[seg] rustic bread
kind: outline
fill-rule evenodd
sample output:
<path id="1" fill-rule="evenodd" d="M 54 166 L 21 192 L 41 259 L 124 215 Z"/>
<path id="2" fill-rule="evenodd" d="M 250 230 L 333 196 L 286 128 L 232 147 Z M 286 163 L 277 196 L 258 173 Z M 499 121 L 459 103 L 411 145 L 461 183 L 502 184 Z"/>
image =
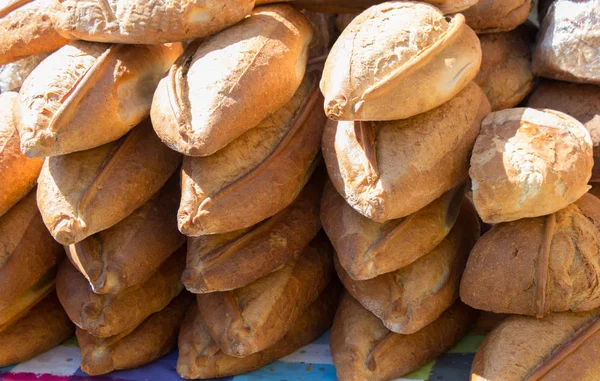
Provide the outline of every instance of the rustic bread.
<path id="1" fill-rule="evenodd" d="M 61 246 L 54 241 L 46 229 L 36 205 L 35 191 L 34 190 L 0 218 L 0 247 L 2 251 L 0 258 L 0 328 L 19 318 L 49 293 L 54 287 L 54 280 L 57 265 L 64 256 L 64 252 Z"/>
<path id="2" fill-rule="evenodd" d="M 481 48 L 476 35 L 465 23 L 464 18 L 460 13 L 453 17 L 446 17 L 435 7 L 421 2 L 403 1 L 390 1 L 370 8 L 355 18 L 343 32 L 334 45 L 326 62 L 320 86 L 325 98 L 325 112 L 330 119 L 375 121 L 403 119 L 428 111 L 448 101 L 465 88 L 478 72 L 481 61 Z"/>
<path id="3" fill-rule="evenodd" d="M 474 5 L 461 13 L 466 17 L 467 24 L 478 34 L 504 32 L 512 30 L 526 21 L 534 4 L 533 0 L 480 0 Z"/>
<path id="4" fill-rule="evenodd" d="M 290 101 L 255 127 L 215 154 L 205 157 L 185 157 L 182 169 L 182 197 L 178 215 L 179 230 L 189 236 L 231 232 L 252 226 L 276 214 L 293 202 L 311 175 L 317 163 L 322 133 L 326 118 L 321 108 L 323 99 L 318 88 L 318 78 L 313 74 L 308 74 Z"/>
<path id="5" fill-rule="evenodd" d="M 122 139 L 93 149 L 63 156 L 46 158 L 38 182 L 37 201 L 46 226 L 56 240 L 65 245 L 74 244 L 97 232 L 109 228 L 122 220 L 144 204 L 162 187 L 179 166 L 182 159 L 180 155 L 162 144 L 152 130 L 150 122 L 146 120 Z"/>
<path id="6" fill-rule="evenodd" d="M 40 53 L 28 56 L 13 62 L 2 65 L 0 65 L 0 93 L 11 91 L 18 91 L 24 81 L 40 62 L 44 60 L 50 53 Z"/>
<path id="7" fill-rule="evenodd" d="M 113 371 L 134 368 L 147 364 L 167 354 L 176 347 L 180 324 L 188 307 L 193 299 L 192 295 L 186 292 L 181 292 L 170 304 L 160 311 L 153 314 L 132 330 L 107 338 L 98 338 L 79 328 L 76 331 L 77 338 L 81 351 L 81 370 L 90 375 L 96 375 L 108 373 Z"/>
<path id="8" fill-rule="evenodd" d="M 173 42 L 208 36 L 237 23 L 250 13 L 254 5 L 254 0 L 168 1 L 154 0 L 75 0 L 56 0 L 52 17 L 58 32 L 65 37 L 91 41 L 130 44 L 157 44 L 167 42 Z"/>
<path id="9" fill-rule="evenodd" d="M 339 262 L 347 276 L 357 281 L 371 279 L 409 265 L 435 248 L 448 234 L 456 221 L 464 194 L 464 187 L 460 186 L 449 191 L 426 207 L 406 217 L 382 223 L 378 223 L 363 216 L 348 205 L 329 181 L 323 193 L 321 208 L 321 217 L 324 229 L 329 237 L 336 251 Z"/>
<path id="10" fill-rule="evenodd" d="M 472 82 L 452 100 L 433 110 L 406 120 L 383 122 L 328 122 L 325 127 L 322 148 L 329 175 L 335 188 L 355 210 L 374 221 L 384 222 L 417 212 L 449 190 L 464 182 L 468 175 L 469 156 L 480 128 L 481 122 L 490 110 L 489 102 L 479 87 Z"/>
<path id="11" fill-rule="evenodd" d="M 94 148 L 118 139 L 149 116 L 153 93 L 162 77 L 181 52 L 181 44 L 163 45 L 114 45 L 77 41 L 65 46 L 54 53 L 37 66 L 21 86 L 18 109 L 19 121 L 18 126 L 23 154 L 31 157 L 54 156 Z"/>
<path id="12" fill-rule="evenodd" d="M 594 148 L 594 167 L 592 173 L 592 181 L 600 181 L 600 86 L 584 84 L 578 84 L 549 80 L 541 80 L 538 86 L 531 95 L 528 100 L 527 106 L 534 108 L 543 108 L 555 110 L 563 112 L 573 117 L 583 124 L 590 134 Z"/>
<path id="13" fill-rule="evenodd" d="M 600 336 L 597 332 L 600 328 L 600 308 L 588 312 L 576 313 L 569 312 L 552 314 L 543 319 L 520 316 L 511 316 L 501 323 L 486 339 L 480 347 L 473 362 L 470 381 L 500 380 L 504 381 L 549 380 L 564 380 L 593 381 L 597 380 L 600 367 L 596 357 L 600 349 Z"/>
<path id="14" fill-rule="evenodd" d="M 80 242 L 65 247 L 68 257 L 76 268 L 86 277 L 95 293 L 100 294 L 117 294 L 130 287 L 141 284 L 149 279 L 169 256 L 185 243 L 185 237 L 177 229 L 176 215 L 179 199 L 179 177 L 176 173 L 156 195 L 126 218 L 109 229 L 97 233 Z"/>
<path id="15" fill-rule="evenodd" d="M 465 335 L 476 316 L 476 312 L 458 301 L 435 321 L 415 334 L 403 335 L 389 331 L 378 318 L 365 309 L 346 292 L 342 297 L 333 325 L 330 338 L 331 352 L 339 381 L 386 381 L 396 379 L 417 369 L 449 349 Z"/>
<path id="16" fill-rule="evenodd" d="M 185 263 L 185 248 L 182 248 L 165 261 L 153 276 L 143 284 L 125 291 L 117 295 L 108 294 L 100 295 L 94 293 L 83 275 L 67 260 L 63 261 L 59 269 L 56 282 L 56 290 L 61 303 L 72 321 L 79 327 L 98 337 L 110 337 L 132 329 L 142 323 L 148 316 L 165 308 L 183 289 L 180 279 Z"/>
<path id="17" fill-rule="evenodd" d="M 541 25 L 537 43 L 533 57 L 533 72 L 537 76 L 567 81 L 600 85 L 600 28 L 600 0 L 556 0 L 551 5 Z"/>
<path id="18" fill-rule="evenodd" d="M 0 216 L 4 214 L 20 200 L 31 191 L 35 185 L 43 163 L 43 159 L 35 159 L 29 158 L 23 155 L 19 146 L 20 142 L 18 132 L 16 128 L 17 121 L 15 117 L 14 108 L 18 101 L 18 93 L 12 92 L 0 93 Z"/>
<path id="19" fill-rule="evenodd" d="M 541 317 L 548 313 L 570 310 L 585 311 L 600 306 L 600 291 L 596 286 L 595 279 L 600 275 L 600 259 L 597 248 L 600 243 L 600 199 L 587 193 L 574 203 L 552 215 L 497 224 L 479 240 L 472 251 L 461 282 L 461 300 L 475 308 L 500 313 L 522 314 Z"/>
<path id="20" fill-rule="evenodd" d="M 155 130 L 162 140 L 171 148 L 189 156 L 208 156 L 221 149 L 261 122 L 266 117 L 285 105 L 292 97 L 300 84 L 305 72 L 309 46 L 313 34 L 311 26 L 306 17 L 289 5 L 274 5 L 256 8 L 250 17 L 205 41 L 197 40 L 189 45 L 184 53 L 175 63 L 160 83 L 154 97 L 151 115 Z"/>
<path id="21" fill-rule="evenodd" d="M 583 125 L 573 118 L 561 112 L 546 109 L 516 108 L 492 113 L 486 117 L 481 126 L 481 132 L 475 143 L 471 160 L 470 175 L 472 180 L 473 200 L 483 222 L 496 223 L 551 214 L 565 207 L 579 198 L 589 190 L 588 183 L 593 165 L 592 144 L 590 135 Z"/>
<path id="22" fill-rule="evenodd" d="M 53 51 L 68 43 L 69 39 L 64 38 L 57 33 L 50 18 L 53 11 L 52 6 L 53 0 L 4 0 L 0 6 L 0 66 L 34 54 Z"/>
<path id="23" fill-rule="evenodd" d="M 299 7 L 308 9 L 317 12 L 342 13 L 358 13 L 363 11 L 367 8 L 374 5 L 379 4 L 384 2 L 384 0 L 282 0 L 291 2 Z M 454 13 L 468 8 L 477 3 L 478 0 L 425 0 L 425 2 L 434 5 L 445 13 Z M 279 2 L 280 0 L 256 0 L 256 5 L 261 4 Z"/>
<path id="24" fill-rule="evenodd" d="M 461 211 L 456 223 L 446 238 L 428 254 L 407 266 L 369 280 L 357 281 L 349 277 L 336 258 L 335 265 L 337 273 L 348 292 L 372 313 L 381 319 L 383 323 L 389 330 L 402 334 L 413 334 L 433 322 L 459 298 L 460 278 L 470 252 L 479 237 L 479 219 L 469 200 L 464 200 Z"/>
<path id="25" fill-rule="evenodd" d="M 323 183 L 315 176 L 305 187 L 298 197 L 291 205 L 272 217 L 250 228 L 224 234 L 208 235 L 188 239 L 187 256 L 187 265 L 182 277 L 183 285 L 193 293 L 206 293 L 231 290 L 242 287 L 281 268 L 299 256 L 302 251 L 317 234 L 321 228 L 319 217 L 319 202 Z"/>
<path id="26" fill-rule="evenodd" d="M 297 259 L 289 263 L 279 271 L 270 274 L 244 287 L 231 291 L 210 293 L 197 295 L 199 310 L 210 334 L 221 350 L 229 356 L 244 357 L 261 351 L 277 343 L 291 327 L 293 323 L 309 305 L 315 301 L 333 276 L 332 253 L 331 246 L 324 236 L 318 236 L 300 255 Z"/>
<path id="27" fill-rule="evenodd" d="M 501 33 L 492 33 L 479 36 L 482 52 L 482 61 L 481 68 L 474 80 L 484 91 L 490 102 L 493 111 L 498 111 L 503 109 L 515 107 L 530 93 L 534 86 L 534 78 L 531 68 L 531 54 L 530 47 L 535 36 L 535 30 L 524 25 L 512 31 Z"/>
<path id="28" fill-rule="evenodd" d="M 26 361 L 55 347 L 72 336 L 74 332 L 74 327 L 57 299 L 56 294 L 52 292 L 32 308 L 27 314 L 4 330 L 0 330 L 0 367 L 6 366 Z"/>
<path id="29" fill-rule="evenodd" d="M 331 282 L 315 302 L 306 308 L 291 325 L 287 333 L 273 345 L 257 353 L 241 358 L 226 355 L 213 340 L 207 327 L 194 303 L 188 310 L 181 328 L 179 338 L 179 357 L 177 363 L 177 373 L 182 377 L 188 379 L 226 377 L 246 373 L 259 368 L 275 360 L 290 354 L 313 341 L 326 331 L 331 325 L 338 304 L 338 300 L 341 289 L 338 282 Z"/>

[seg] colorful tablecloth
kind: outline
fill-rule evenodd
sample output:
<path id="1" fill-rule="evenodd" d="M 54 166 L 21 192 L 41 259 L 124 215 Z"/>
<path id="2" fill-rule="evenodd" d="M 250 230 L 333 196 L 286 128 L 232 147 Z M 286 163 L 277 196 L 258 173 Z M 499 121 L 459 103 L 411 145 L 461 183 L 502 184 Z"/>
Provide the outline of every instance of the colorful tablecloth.
<path id="1" fill-rule="evenodd" d="M 75 337 L 62 345 L 29 361 L 10 367 L 0 368 L 0 381 L 27 381 L 31 380 L 48 381 L 181 381 L 175 371 L 177 356 L 176 351 L 153 363 L 143 367 L 126 371 L 119 371 L 103 376 L 89 377 L 80 370 L 80 352 Z M 327 333 L 314 342 L 288 356 L 249 374 L 220 379 L 224 381 L 332 381 L 337 380 L 329 348 L 329 334 Z M 472 334 L 465 338 L 451 350 L 418 371 L 406 376 L 400 380 L 460 381 L 467 380 L 471 363 L 477 348 L 483 340 L 483 336 Z"/>

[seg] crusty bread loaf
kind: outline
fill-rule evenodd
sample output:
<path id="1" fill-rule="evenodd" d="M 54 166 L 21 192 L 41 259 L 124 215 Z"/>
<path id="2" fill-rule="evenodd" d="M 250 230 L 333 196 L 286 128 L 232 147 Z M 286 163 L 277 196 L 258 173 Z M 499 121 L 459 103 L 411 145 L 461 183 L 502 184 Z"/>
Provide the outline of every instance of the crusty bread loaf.
<path id="1" fill-rule="evenodd" d="M 185 243 L 185 237 L 177 230 L 176 213 L 180 196 L 179 187 L 179 176 L 175 173 L 163 188 L 146 203 L 120 222 L 108 229 L 97 233 L 80 242 L 65 247 L 68 257 L 77 269 L 86 277 L 95 293 L 102 294 L 117 294 L 130 287 L 138 285 L 148 280 L 168 257 Z"/>
<path id="2" fill-rule="evenodd" d="M 69 39 L 64 38 L 57 33 L 51 20 L 53 0 L 5 0 L 0 6 L 0 60 L 0 65 L 15 61 L 33 54 L 53 51 L 68 43 Z"/>
<path id="3" fill-rule="evenodd" d="M 600 0 L 554 0 L 541 24 L 537 43 L 533 57 L 533 72 L 537 76 L 567 81 L 600 85 L 600 28 Z"/>
<path id="4" fill-rule="evenodd" d="M 43 159 L 35 159 L 29 158 L 23 155 L 19 147 L 20 141 L 16 126 L 17 122 L 15 116 L 14 108 L 18 101 L 18 93 L 14 92 L 8 92 L 0 94 L 0 216 L 5 213 L 21 199 L 30 192 L 35 185 L 43 163 Z"/>
<path id="5" fill-rule="evenodd" d="M 36 204 L 35 191 L 34 190 L 0 218 L 0 247 L 2 251 L 0 258 L 0 328 L 18 319 L 43 298 L 54 288 L 54 280 L 57 265 L 64 256 L 64 252 L 61 246 L 53 240 L 44 225 Z"/>
<path id="6" fill-rule="evenodd" d="M 27 314 L 4 330 L 0 330 L 0 366 L 2 367 L 26 361 L 55 347 L 72 336 L 74 332 L 74 327 L 57 299 L 56 294 L 52 292 L 32 308 Z"/>
<path id="7" fill-rule="evenodd" d="M 276 214 L 293 202 L 316 167 L 323 128 L 326 118 L 321 107 L 323 99 L 319 92 L 317 76 L 309 72 L 290 101 L 255 127 L 213 155 L 198 158 L 186 157 L 182 169 L 182 198 L 178 214 L 179 230 L 189 236 L 230 232 L 252 226 Z"/>
<path id="8" fill-rule="evenodd" d="M 198 310 L 194 304 L 189 308 L 181 328 L 179 338 L 179 357 L 177 363 L 177 373 L 182 377 L 188 379 L 208 379 L 231 376 L 249 372 L 287 355 L 310 343 L 317 338 L 330 327 L 338 304 L 338 300 L 341 289 L 338 282 L 331 282 L 315 302 L 310 305 L 291 325 L 287 333 L 275 344 L 261 351 L 242 358 L 229 356 L 222 352 L 212 338 Z"/>
<path id="9" fill-rule="evenodd" d="M 11 91 L 15 91 L 18 92 L 23 82 L 35 68 L 42 61 L 51 53 L 47 52 L 45 53 L 38 53 L 25 57 L 13 62 L 2 65 L 0 65 L 0 93 Z"/>
<path id="10" fill-rule="evenodd" d="M 464 194 L 464 187 L 460 186 L 449 191 L 426 207 L 406 217 L 382 223 L 378 223 L 363 216 L 348 205 L 329 181 L 324 190 L 321 208 L 321 217 L 324 229 L 327 233 L 336 251 L 339 262 L 349 277 L 357 281 L 370 279 L 409 265 L 435 248 L 448 234 L 456 221 Z"/>
<path id="11" fill-rule="evenodd" d="M 479 381 L 500 380 L 504 381 L 561 380 L 596 381 L 600 370 L 600 364 L 597 360 L 597 355 L 600 350 L 600 308 L 588 312 L 576 313 L 569 312 L 552 314 L 543 319 L 520 316 L 512 316 L 503 321 L 486 339 L 480 347 L 474 359 L 471 371 L 471 381 Z"/>
<path id="12" fill-rule="evenodd" d="M 56 0 L 52 16 L 56 28 L 61 35 L 71 38 L 91 41 L 130 44 L 155 44 L 179 41 L 208 36 L 234 24 L 241 20 L 250 13 L 254 5 L 254 0 L 219 0 L 199 1 L 179 0 L 175 1 L 151 0 Z"/>
<path id="13" fill-rule="evenodd" d="M 221 350 L 229 356 L 244 357 L 261 351 L 275 344 L 282 338 L 305 309 L 316 300 L 333 276 L 332 251 L 330 244 L 324 236 L 317 236 L 298 258 L 278 271 L 270 274 L 244 287 L 231 291 L 196 295 L 199 309 L 210 334 Z"/>
<path id="14" fill-rule="evenodd" d="M 77 41 L 63 47 L 44 60 L 25 80 L 20 90 L 18 113 L 19 117 L 18 126 L 23 154 L 32 157 L 54 156 L 94 148 L 118 139 L 149 116 L 153 93 L 159 81 L 181 52 L 181 44 L 148 46 L 114 45 Z"/>
<path id="15" fill-rule="evenodd" d="M 474 5 L 461 13 L 466 17 L 467 24 L 478 34 L 503 32 L 512 30 L 526 21 L 534 4 L 533 0 L 480 0 Z"/>
<path id="16" fill-rule="evenodd" d="M 541 317 L 548 313 L 568 310 L 585 311 L 600 306 L 600 292 L 595 281 L 600 275 L 600 259 L 597 248 L 600 243 L 600 199 L 588 193 L 573 204 L 551 215 L 497 224 L 478 241 L 471 254 L 461 282 L 461 300 L 475 308 L 500 313 L 522 314 Z"/>
<path id="17" fill-rule="evenodd" d="M 471 202 L 465 199 L 458 220 L 446 238 L 429 253 L 411 264 L 390 273 L 384 274 L 372 279 L 361 281 L 356 281 L 349 277 L 336 258 L 335 267 L 340 278 L 348 292 L 368 310 L 378 317 L 389 330 L 403 334 L 413 334 L 433 322 L 459 298 L 460 278 L 470 252 L 479 237 L 479 221 Z"/>
<path id="18" fill-rule="evenodd" d="M 62 156 L 46 158 L 38 182 L 37 201 L 46 226 L 56 240 L 65 245 L 76 243 L 97 232 L 109 228 L 122 220 L 149 200 L 166 182 L 179 166 L 182 159 L 180 155 L 162 144 L 152 130 L 151 123 L 147 119 L 122 139 L 93 149 Z"/>
<path id="19" fill-rule="evenodd" d="M 148 316 L 165 308 L 183 289 L 180 279 L 185 263 L 185 248 L 182 248 L 165 261 L 153 276 L 143 284 L 116 295 L 109 294 L 99 295 L 94 293 L 83 275 L 67 260 L 63 261 L 57 274 L 56 287 L 58 296 L 70 319 L 79 327 L 98 337 L 110 337 L 132 329 L 142 323 Z"/>
<path id="20" fill-rule="evenodd" d="M 363 11 L 369 7 L 384 2 L 384 0 L 283 0 L 292 2 L 299 7 L 308 9 L 317 12 L 342 13 L 358 13 Z M 478 0 L 425 0 L 425 2 L 434 5 L 445 13 L 452 13 L 464 10 L 477 3 Z M 281 0 L 256 0 L 256 4 L 262 4 L 278 2 Z"/>
<path id="21" fill-rule="evenodd" d="M 346 293 L 342 298 L 335 318 L 330 338 L 331 352 L 339 381 L 385 381 L 392 380 L 414 371 L 450 348 L 465 335 L 476 316 L 476 312 L 458 301 L 434 322 L 416 333 L 409 335 L 402 335 L 389 331 L 378 318 L 362 307 L 350 294 Z"/>
<path id="22" fill-rule="evenodd" d="M 465 88 L 478 72 L 481 61 L 481 48 L 476 35 L 465 23 L 464 18 L 460 13 L 453 17 L 446 17 L 435 7 L 421 2 L 403 1 L 390 1 L 370 8 L 355 18 L 343 32 L 334 45 L 326 62 L 320 86 L 325 98 L 325 111 L 328 117 L 335 120 L 355 120 L 372 121 L 405 119 L 430 110 L 448 101 Z"/>
<path id="23" fill-rule="evenodd" d="M 182 277 L 183 285 L 192 293 L 205 293 L 231 290 L 242 287 L 281 268 L 299 256 L 302 251 L 317 234 L 321 228 L 319 217 L 319 202 L 323 183 L 315 176 L 305 187 L 296 200 L 289 206 L 274 216 L 250 228 L 224 234 L 208 235 L 188 239 L 187 258 L 187 265 Z"/>
<path id="24" fill-rule="evenodd" d="M 193 299 L 192 295 L 186 292 L 181 292 L 170 304 L 160 311 L 151 315 L 142 323 L 131 331 L 106 338 L 98 338 L 79 328 L 76 329 L 77 338 L 81 351 L 81 370 L 90 375 L 96 375 L 108 373 L 112 371 L 134 368 L 144 365 L 160 358 L 168 353 L 176 347 L 178 334 L 181 322 L 188 307 Z"/>
<path id="25" fill-rule="evenodd" d="M 310 24 L 304 15 L 288 5 L 274 5 L 256 8 L 250 17 L 205 41 L 197 40 L 190 44 L 160 83 L 154 97 L 151 115 L 155 130 L 162 140 L 171 148 L 189 156 L 208 156 L 221 149 L 261 122 L 266 117 L 285 105 L 292 98 L 304 75 L 308 56 L 308 49 L 313 33 Z"/>
<path id="26" fill-rule="evenodd" d="M 501 33 L 490 33 L 479 36 L 482 52 L 482 61 L 481 68 L 474 81 L 482 88 L 489 100 L 493 111 L 496 111 L 517 106 L 531 91 L 534 85 L 534 78 L 531 68 L 531 54 L 530 47 L 535 36 L 535 29 L 527 26 L 522 26 L 512 31 Z"/>
<path id="27" fill-rule="evenodd" d="M 322 148 L 329 175 L 335 188 L 355 210 L 374 221 L 384 222 L 406 216 L 416 212 L 435 200 L 444 193 L 465 181 L 468 175 L 469 157 L 483 119 L 490 110 L 489 102 L 479 87 L 472 82 L 453 99 L 438 108 L 405 120 L 385 122 L 328 122 L 325 127 Z"/>
<path id="28" fill-rule="evenodd" d="M 479 214 L 484 222 L 496 223 L 551 214 L 565 207 L 579 198 L 589 190 L 588 183 L 593 165 L 592 146 L 590 135 L 583 125 L 573 118 L 561 112 L 546 109 L 516 108 L 492 113 L 483 121 L 480 134 L 475 143 L 469 172 L 472 180 L 473 199 Z"/>

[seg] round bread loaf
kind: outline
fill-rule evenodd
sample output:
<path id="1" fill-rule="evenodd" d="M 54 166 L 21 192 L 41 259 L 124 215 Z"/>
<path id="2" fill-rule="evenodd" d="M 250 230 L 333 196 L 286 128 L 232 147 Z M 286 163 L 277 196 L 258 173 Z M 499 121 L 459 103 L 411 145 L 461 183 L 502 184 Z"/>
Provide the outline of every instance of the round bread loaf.
<path id="1" fill-rule="evenodd" d="M 479 0 L 477 4 L 462 12 L 466 19 L 467 23 L 477 34 L 502 32 L 512 30 L 526 21 L 533 6 L 533 0 Z"/>

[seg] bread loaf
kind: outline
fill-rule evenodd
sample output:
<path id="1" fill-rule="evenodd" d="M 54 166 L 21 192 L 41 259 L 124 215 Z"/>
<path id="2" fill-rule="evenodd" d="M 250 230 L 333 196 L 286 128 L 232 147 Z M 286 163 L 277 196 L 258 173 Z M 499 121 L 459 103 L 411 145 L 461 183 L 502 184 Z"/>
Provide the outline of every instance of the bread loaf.
<path id="1" fill-rule="evenodd" d="M 171 148 L 189 156 L 208 156 L 221 149 L 261 122 L 267 116 L 282 107 L 292 98 L 304 75 L 312 33 L 311 26 L 306 17 L 289 5 L 274 5 L 256 8 L 249 18 L 203 42 L 198 40 L 190 44 L 160 83 L 154 97 L 151 115 L 155 130 L 162 140 Z"/>
<path id="2" fill-rule="evenodd" d="M 446 192 L 464 182 L 468 175 L 469 157 L 482 120 L 490 110 L 489 102 L 479 87 L 472 83 L 452 100 L 433 110 L 409 119 L 386 122 L 328 122 L 325 127 L 322 148 L 329 175 L 335 188 L 356 211 L 379 223 L 410 215 L 425 207 Z"/>
<path id="3" fill-rule="evenodd" d="M 533 72 L 537 76 L 567 81 L 600 85 L 600 28 L 600 0 L 556 0 L 550 7 L 541 24 L 537 43 L 533 57 Z"/>
<path id="4" fill-rule="evenodd" d="M 57 33 L 50 18 L 53 11 L 52 6 L 54 0 L 5 0 L 0 6 L 0 49 L 0 66 L 34 54 L 53 51 L 68 43 L 69 39 L 64 38 Z"/>
<path id="5" fill-rule="evenodd" d="M 533 0 L 480 0 L 469 9 L 462 11 L 467 23 L 477 34 L 505 32 L 512 30 L 526 21 L 534 4 Z"/>
<path id="6" fill-rule="evenodd" d="M 403 1 L 390 1 L 370 8 L 355 18 L 343 32 L 334 45 L 327 59 L 320 86 L 325 98 L 325 112 L 330 119 L 374 121 L 404 119 L 430 110 L 448 101 L 465 88 L 478 72 L 481 61 L 481 49 L 476 35 L 465 23 L 464 18 L 460 13 L 453 17 L 446 17 L 435 7 L 421 2 Z"/>
<path id="7" fill-rule="evenodd" d="M 384 274 L 372 279 L 361 281 L 356 281 L 349 277 L 336 259 L 335 266 L 338 274 L 348 292 L 361 303 L 364 307 L 382 320 L 387 329 L 402 334 L 413 334 L 433 322 L 458 299 L 460 278 L 470 252 L 479 236 L 479 221 L 470 201 L 465 200 L 457 221 L 450 233 L 439 245 L 426 255 L 409 265 L 390 273 Z"/>
<path id="8" fill-rule="evenodd" d="M 29 158 L 23 155 L 19 147 L 20 142 L 18 132 L 16 128 L 17 122 L 15 116 L 14 108 L 18 101 L 18 93 L 12 92 L 8 92 L 0 94 L 0 216 L 5 213 L 21 199 L 30 192 L 35 185 L 43 163 L 43 159 L 35 159 Z"/>
<path id="9" fill-rule="evenodd" d="M 373 5 L 379 4 L 384 2 L 384 0 L 283 0 L 292 2 L 299 7 L 309 9 L 316 12 L 345 13 L 358 13 Z M 458 12 L 476 4 L 478 0 L 426 0 L 425 2 L 434 5 L 445 13 L 449 13 Z M 277 2 L 279 0 L 256 0 L 256 5 L 261 4 Z"/>
<path id="10" fill-rule="evenodd" d="M 5 329 L 0 330 L 0 366 L 2 367 L 26 361 L 55 347 L 72 336 L 74 332 L 74 327 L 57 299 L 56 294 L 52 292 L 36 305 L 24 316 Z"/>
<path id="11" fill-rule="evenodd" d="M 54 241 L 46 229 L 36 205 L 35 190 L 28 195 L 0 218 L 0 247 L 2 251 L 0 258 L 0 329 L 22 317 L 32 307 L 53 290 L 57 264 L 61 261 L 64 255 L 62 247 Z"/>
<path id="12" fill-rule="evenodd" d="M 316 300 L 332 277 L 332 251 L 327 239 L 321 236 L 312 241 L 298 258 L 281 269 L 246 286 L 232 291 L 201 294 L 197 296 L 199 310 L 210 334 L 224 354 L 237 357 L 244 357 L 261 351 L 277 343 L 286 333 L 306 308 Z"/>
<path id="13" fill-rule="evenodd" d="M 30 74 L 21 87 L 18 111 L 19 117 L 18 127 L 21 141 L 21 149 L 27 156 L 36 157 L 62 155 L 73 152 L 91 149 L 118 139 L 143 120 L 149 116 L 153 93 L 159 81 L 181 52 L 181 44 L 148 46 L 114 45 L 78 41 L 65 46 L 47 58 Z"/>
<path id="14" fill-rule="evenodd" d="M 289 102 L 276 112 L 265 119 L 258 125 L 213 155 L 199 158 L 185 157 L 182 169 L 182 199 L 178 214 L 179 230 L 189 236 L 231 232 L 252 226 L 276 214 L 289 205 L 296 198 L 316 167 L 323 127 L 326 119 L 321 108 L 322 100 L 315 75 L 309 73 Z"/>
<path id="15" fill-rule="evenodd" d="M 141 285 L 116 295 L 99 295 L 94 293 L 83 275 L 68 261 L 63 261 L 57 274 L 56 288 L 58 296 L 69 317 L 78 327 L 87 331 L 94 336 L 105 338 L 129 331 L 143 322 L 148 316 L 165 308 L 183 289 L 180 279 L 185 263 L 185 249 L 180 249 L 165 262 L 150 279 Z"/>
<path id="16" fill-rule="evenodd" d="M 188 239 L 187 265 L 182 277 L 183 283 L 188 290 L 194 293 L 206 293 L 231 290 L 242 287 L 281 268 L 298 257 L 302 251 L 317 234 L 322 226 L 319 217 L 319 202 L 323 183 L 314 178 L 305 187 L 296 200 L 289 206 L 274 216 L 250 228 L 229 233 L 203 236 Z"/>
<path id="17" fill-rule="evenodd" d="M 339 262 L 347 276 L 356 281 L 371 279 L 409 265 L 431 251 L 443 240 L 453 227 L 459 212 L 464 193 L 464 187 L 460 186 L 449 191 L 426 207 L 406 217 L 382 223 L 375 222 L 363 216 L 348 205 L 329 181 L 324 191 L 321 207 L 321 217 L 324 229 L 327 233 L 336 251 Z"/>
<path id="18" fill-rule="evenodd" d="M 148 119 L 120 140 L 94 149 L 46 159 L 38 181 L 37 201 L 46 226 L 56 240 L 65 245 L 74 244 L 99 231 L 105 230 L 119 222 L 145 203 L 159 190 L 180 165 L 182 159 L 180 155 L 164 146 L 153 132 L 151 123 Z"/>
<path id="19" fill-rule="evenodd" d="M 81 370 L 90 375 L 96 375 L 108 373 L 113 371 L 133 368 L 141 366 L 158 359 L 168 353 L 176 347 L 179 328 L 185 312 L 193 298 L 191 294 L 183 292 L 162 310 L 151 315 L 142 323 L 131 331 L 107 338 L 98 338 L 79 328 L 76 329 L 77 338 L 81 351 Z"/>
<path id="20" fill-rule="evenodd" d="M 222 352 L 211 337 L 206 325 L 194 304 L 189 308 L 181 328 L 179 339 L 179 357 L 177 363 L 177 372 L 182 378 L 190 379 L 224 377 L 246 373 L 259 368 L 277 359 L 292 353 L 316 339 L 330 327 L 335 313 L 341 287 L 335 282 L 328 286 L 318 299 L 309 306 L 291 325 L 287 333 L 273 345 L 261 351 L 242 358 L 229 356 Z"/>
<path id="21" fill-rule="evenodd" d="M 501 380 L 506 381 L 549 380 L 564 380 L 593 381 L 597 379 L 600 366 L 596 360 L 600 345 L 599 324 L 600 308 L 588 312 L 578 313 L 569 312 L 552 314 L 543 319 L 520 316 L 512 316 L 503 321 L 486 339 L 480 347 L 475 357 L 471 371 L 471 381 Z"/>
<path id="22" fill-rule="evenodd" d="M 365 309 L 347 293 L 342 298 L 335 318 L 330 338 L 331 352 L 339 381 L 353 381 L 357 380 L 380 381 L 393 380 L 418 369 L 453 346 L 466 334 L 476 315 L 474 311 L 458 301 L 434 322 L 416 333 L 409 335 L 403 335 L 388 331 L 378 318 Z"/>
<path id="23" fill-rule="evenodd" d="M 179 41 L 208 36 L 236 23 L 248 15 L 254 6 L 254 0 L 222 0 L 194 1 L 180 0 L 167 2 L 159 0 L 60 0 L 55 2 L 56 6 L 53 15 L 56 28 L 61 35 L 71 38 L 92 41 L 131 44 L 155 44 Z"/>
<path id="24" fill-rule="evenodd" d="M 25 57 L 13 62 L 2 65 L 0 65 L 0 93 L 11 91 L 15 91 L 18 92 L 23 82 L 41 61 L 42 61 L 51 53 L 47 52 L 48 53 L 39 53 Z"/>
<path id="25" fill-rule="evenodd" d="M 163 188 L 146 203 L 120 222 L 108 229 L 97 233 L 75 244 L 66 246 L 67 255 L 76 268 L 86 277 L 95 293 L 100 294 L 119 294 L 124 290 L 147 281 L 167 258 L 185 243 L 185 237 L 177 230 L 176 215 L 179 199 L 179 177 L 176 173 Z"/>
<path id="26" fill-rule="evenodd" d="M 546 109 L 516 108 L 492 113 L 483 121 L 480 134 L 477 138 L 474 148 L 469 172 L 472 180 L 473 198 L 476 208 L 484 222 L 496 223 L 551 214 L 565 207 L 579 198 L 589 190 L 588 184 L 593 164 L 591 136 L 583 125 L 573 118 L 560 112 Z"/>
<path id="27" fill-rule="evenodd" d="M 482 50 L 482 60 L 481 69 L 474 80 L 483 90 L 491 103 L 492 111 L 496 111 L 517 106 L 531 91 L 534 85 L 534 78 L 531 68 L 531 56 L 530 47 L 536 34 L 533 28 L 522 26 L 513 31 L 501 33 L 490 33 L 479 36 Z"/>

